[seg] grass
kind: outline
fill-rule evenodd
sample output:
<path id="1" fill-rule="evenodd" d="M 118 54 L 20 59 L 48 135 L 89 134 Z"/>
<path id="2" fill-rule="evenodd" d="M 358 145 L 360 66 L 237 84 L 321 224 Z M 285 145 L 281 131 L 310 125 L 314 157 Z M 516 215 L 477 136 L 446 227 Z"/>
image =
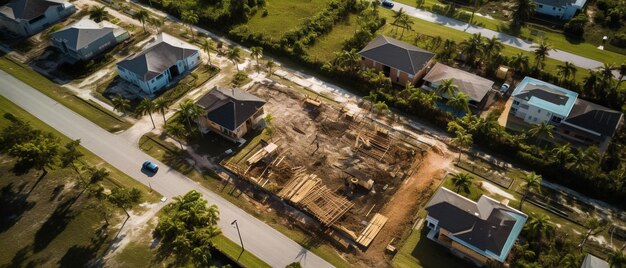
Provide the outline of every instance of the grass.
<path id="1" fill-rule="evenodd" d="M 274 41 L 278 41 L 286 31 L 292 30 L 296 28 L 305 21 L 305 20 L 323 9 L 330 0 L 304 0 L 300 1 L 286 0 L 274 0 L 270 1 L 266 1 L 266 5 L 265 7 L 268 11 L 268 15 L 263 18 L 263 11 L 259 10 L 249 21 L 247 25 L 252 32 L 261 33 L 269 37 Z"/>
<path id="2" fill-rule="evenodd" d="M 342 50 L 344 41 L 350 38 L 355 32 L 357 15 L 353 14 L 350 14 L 347 20 L 340 22 L 333 27 L 330 33 L 322 36 L 316 40 L 315 44 L 307 49 L 307 53 L 314 59 L 324 62 L 332 60 L 335 55 L 327 52 L 337 52 Z"/>
<path id="3" fill-rule="evenodd" d="M 44 94 L 91 121 L 110 132 L 115 132 L 127 129 L 131 124 L 109 111 L 94 103 L 89 103 L 81 99 L 68 90 L 63 88 L 52 82 L 43 76 L 24 65 L 20 63 L 15 62 L 6 56 L 0 57 L 0 68 L 6 72 L 43 93 Z"/>
<path id="4" fill-rule="evenodd" d="M 180 154 L 176 153 L 178 146 L 168 142 L 160 140 L 158 136 L 154 135 L 150 137 L 145 136 L 141 138 L 139 143 L 142 150 L 192 179 L 198 182 L 203 186 L 218 194 L 233 204 L 243 209 L 247 212 L 263 221 L 309 250 L 337 267 L 350 267 L 350 264 L 339 255 L 333 247 L 313 237 L 298 229 L 286 227 L 284 215 L 278 215 L 274 209 L 270 212 L 264 211 L 261 213 L 255 205 L 238 195 L 233 194 L 232 186 L 226 186 L 211 172 L 207 171 L 202 173 L 190 166 Z M 241 158 L 254 146 L 250 146 L 258 143 L 261 138 L 267 138 L 266 133 L 262 133 L 252 139 L 248 145 L 240 151 L 233 156 Z"/>
<path id="5" fill-rule="evenodd" d="M 422 228 L 422 230 L 413 230 L 413 231 L 404 244 L 397 252 L 391 263 L 392 267 L 401 268 L 426 267 L 475 267 L 451 254 L 446 248 L 430 240 L 426 236 L 426 232 L 427 228 Z"/>
<path id="6" fill-rule="evenodd" d="M 213 239 L 215 247 L 221 252 L 229 257 L 234 260 L 238 260 L 239 264 L 240 264 L 244 267 L 252 267 L 256 268 L 267 267 L 272 267 L 251 253 L 245 251 L 240 255 L 242 251 L 241 246 L 222 235 L 220 235 Z"/>

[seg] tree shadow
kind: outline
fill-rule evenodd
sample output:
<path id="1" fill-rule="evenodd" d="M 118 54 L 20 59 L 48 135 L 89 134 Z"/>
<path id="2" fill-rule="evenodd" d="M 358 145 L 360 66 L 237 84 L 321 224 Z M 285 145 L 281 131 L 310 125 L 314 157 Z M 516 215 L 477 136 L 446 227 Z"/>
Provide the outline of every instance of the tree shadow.
<path id="1" fill-rule="evenodd" d="M 77 213 L 71 210 L 71 206 L 73 205 L 77 198 L 72 198 L 67 200 L 60 204 L 46 221 L 36 233 L 33 245 L 33 251 L 37 253 L 46 248 L 52 240 L 54 240 L 67 226 L 72 219 L 76 217 Z"/>
<path id="2" fill-rule="evenodd" d="M 64 256 L 58 261 L 59 267 L 99 267 L 104 266 L 100 259 L 98 256 L 100 252 L 108 237 L 106 230 L 106 225 L 102 225 L 96 232 L 88 245 L 75 245 L 68 249 Z"/>
<path id="3" fill-rule="evenodd" d="M 0 233 L 1 233 L 7 230 L 20 220 L 21 216 L 27 211 L 31 209 L 35 206 L 36 202 L 31 202 L 27 201 L 28 195 L 23 193 L 21 191 L 14 191 L 13 187 L 13 183 L 12 183 L 0 189 L 0 203 L 2 204 L 0 207 Z M 22 184 L 21 189 L 26 185 Z"/>

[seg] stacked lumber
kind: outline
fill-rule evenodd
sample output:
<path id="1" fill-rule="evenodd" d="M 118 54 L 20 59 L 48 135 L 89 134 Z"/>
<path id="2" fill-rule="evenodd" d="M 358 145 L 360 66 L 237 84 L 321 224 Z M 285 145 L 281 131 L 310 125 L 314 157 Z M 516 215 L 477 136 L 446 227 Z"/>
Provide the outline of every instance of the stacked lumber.
<path id="1" fill-rule="evenodd" d="M 247 159 L 246 163 L 249 165 L 252 165 L 256 163 L 267 156 L 275 151 L 277 147 L 277 145 L 273 143 L 269 143 L 269 144 L 257 151 L 257 152 Z"/>
<path id="2" fill-rule="evenodd" d="M 286 199 L 294 203 L 297 203 L 301 201 L 317 184 L 321 183 L 321 179 L 315 175 L 306 173 L 306 169 L 303 167 L 299 167 L 295 169 L 293 177 L 290 181 L 286 183 L 282 190 L 278 193 L 279 197 Z"/>
<path id="3" fill-rule="evenodd" d="M 369 245 L 387 222 L 388 218 L 382 214 L 376 213 L 369 223 L 363 231 L 355 241 L 364 247 L 370 246 Z"/>

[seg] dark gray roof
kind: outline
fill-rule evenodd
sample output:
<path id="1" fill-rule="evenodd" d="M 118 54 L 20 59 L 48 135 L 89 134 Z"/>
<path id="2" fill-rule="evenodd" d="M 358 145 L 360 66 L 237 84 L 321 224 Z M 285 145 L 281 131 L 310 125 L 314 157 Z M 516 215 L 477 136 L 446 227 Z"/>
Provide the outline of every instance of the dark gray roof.
<path id="1" fill-rule="evenodd" d="M 553 91 L 548 91 L 545 89 L 532 89 L 527 91 L 516 96 L 516 97 L 521 98 L 527 101 L 532 97 L 535 97 L 557 105 L 565 105 L 569 99 L 569 97 L 559 92 Z"/>
<path id="2" fill-rule="evenodd" d="M 569 115 L 564 121 L 570 124 L 577 126 L 611 137 L 617 129 L 622 120 L 623 115 L 622 113 L 581 99 L 577 99 Z"/>
<path id="3" fill-rule="evenodd" d="M 429 61 L 435 57 L 435 54 L 417 47 L 383 35 L 380 35 L 372 41 L 363 49 L 358 53 L 363 57 L 367 58 L 410 74 L 415 74 L 426 66 Z"/>
<path id="4" fill-rule="evenodd" d="M 38 17 L 44 14 L 47 9 L 52 6 L 62 5 L 64 1 L 56 0 L 12 0 L 6 5 L 2 8 L 2 13 L 6 16 L 12 19 L 19 19 L 30 20 Z"/>
<path id="5" fill-rule="evenodd" d="M 105 21 L 98 23 L 92 20 L 84 19 L 53 33 L 50 36 L 54 39 L 65 41 L 66 46 L 74 50 L 78 50 L 94 42 L 107 35 L 112 34 L 114 30 L 119 29 L 119 27 Z"/>
<path id="6" fill-rule="evenodd" d="M 176 64 L 176 62 L 199 52 L 199 49 L 189 44 L 165 34 L 160 34 L 153 45 L 145 49 L 140 53 L 134 56 L 119 62 L 118 65 L 144 78 L 144 81 L 148 81 L 162 73 L 167 69 Z"/>
<path id="7" fill-rule="evenodd" d="M 208 119 L 232 131 L 233 131 L 251 117 L 265 104 L 264 100 L 257 97 L 240 89 L 236 88 L 226 89 L 228 88 L 215 88 L 198 100 L 196 104 L 206 111 Z"/>
<path id="8" fill-rule="evenodd" d="M 474 202 L 455 193 L 445 188 L 440 188 L 430 201 L 426 208 L 429 216 L 438 220 L 438 226 L 448 231 L 456 237 L 466 242 L 483 251 L 490 251 L 500 256 L 517 220 L 508 213 L 514 213 L 526 216 L 499 202 L 482 195 L 478 202 Z"/>

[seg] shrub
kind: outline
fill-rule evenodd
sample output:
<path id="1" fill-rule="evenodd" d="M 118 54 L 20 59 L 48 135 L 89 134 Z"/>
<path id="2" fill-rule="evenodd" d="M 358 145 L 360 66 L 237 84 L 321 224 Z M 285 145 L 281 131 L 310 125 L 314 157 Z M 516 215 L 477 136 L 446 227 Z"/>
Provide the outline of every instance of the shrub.
<path id="1" fill-rule="evenodd" d="M 625 48 L 626 48 L 626 33 L 618 33 L 611 39 L 610 43 L 618 47 Z"/>
<path id="2" fill-rule="evenodd" d="M 267 9 L 265 8 L 263 8 L 262 17 L 265 17 L 269 15 L 267 14 L 269 14 Z"/>
<path id="3" fill-rule="evenodd" d="M 584 33 L 584 27 L 588 20 L 587 16 L 585 12 L 581 12 L 576 16 L 566 23 L 564 27 L 564 31 L 568 34 L 579 37 L 582 37 Z"/>

